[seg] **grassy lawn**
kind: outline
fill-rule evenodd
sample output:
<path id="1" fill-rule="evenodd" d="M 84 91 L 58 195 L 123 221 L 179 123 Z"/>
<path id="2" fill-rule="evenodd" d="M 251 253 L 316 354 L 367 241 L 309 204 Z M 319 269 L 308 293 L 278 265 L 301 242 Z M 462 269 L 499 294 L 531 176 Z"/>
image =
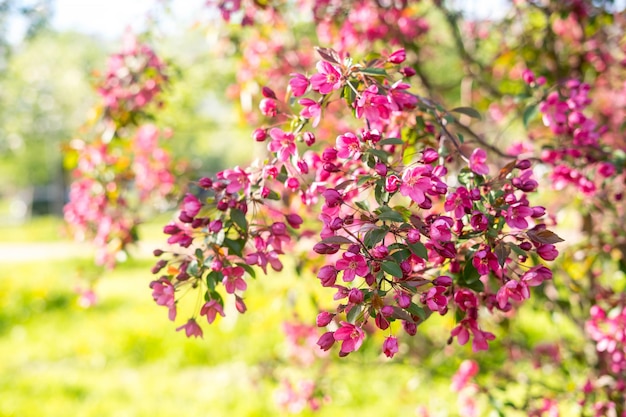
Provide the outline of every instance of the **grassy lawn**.
<path id="1" fill-rule="evenodd" d="M 306 294 L 311 283 L 285 273 L 251 282 L 248 300 L 249 311 L 243 316 L 230 312 L 226 318 L 210 327 L 205 326 L 204 339 L 188 339 L 174 330 L 178 323 L 167 321 L 165 309 L 154 304 L 149 289 L 151 260 L 135 260 L 106 275 L 97 285 L 99 304 L 87 310 L 79 306 L 74 289 L 78 282 L 78 275 L 92 272 L 89 259 L 71 259 L 62 261 L 15 263 L 0 272 L 0 354 L 4 359 L 0 364 L 0 416 L 255 416 L 282 415 L 274 400 L 276 389 L 283 378 L 288 377 L 294 380 L 322 375 L 321 386 L 334 394 L 317 415 L 332 416 L 346 412 L 363 416 L 389 415 L 391 406 L 394 414 L 414 415 L 416 407 L 422 402 L 437 407 L 449 393 L 446 381 L 434 387 L 431 382 L 425 383 L 426 374 L 413 364 L 387 360 L 379 354 L 380 339 L 365 344 L 361 354 L 339 360 L 334 352 L 322 371 L 317 364 L 310 368 L 288 362 L 281 322 L 297 313 L 303 320 L 314 321 L 313 309 L 293 294 Z M 292 311 L 284 300 L 293 300 L 297 301 Z M 440 390 L 439 400 L 432 393 Z M 188 318 L 181 314 L 180 322 Z"/>

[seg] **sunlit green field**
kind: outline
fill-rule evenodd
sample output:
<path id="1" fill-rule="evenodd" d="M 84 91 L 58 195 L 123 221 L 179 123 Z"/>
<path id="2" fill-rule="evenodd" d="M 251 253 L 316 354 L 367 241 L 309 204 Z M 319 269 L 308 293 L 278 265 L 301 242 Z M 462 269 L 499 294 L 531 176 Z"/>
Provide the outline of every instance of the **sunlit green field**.
<path id="1" fill-rule="evenodd" d="M 81 282 L 79 278 L 94 273 L 90 259 L 73 259 L 70 254 L 68 260 L 13 262 L 3 266 L 0 276 L 0 416 L 265 416 L 283 414 L 275 402 L 276 391 L 282 379 L 319 378 L 321 389 L 333 394 L 316 415 L 337 415 L 341 412 L 364 416 L 414 415 L 419 404 L 429 404 L 435 409 L 442 406 L 450 391 L 444 378 L 454 372 L 453 366 L 445 366 L 440 376 L 426 376 L 419 364 L 387 359 L 379 354 L 380 340 L 370 340 L 359 353 L 340 360 L 334 351 L 323 369 L 290 363 L 281 323 L 297 314 L 305 321 L 314 322 L 313 310 L 304 293 L 309 283 L 285 273 L 251 282 L 247 299 L 249 310 L 242 316 L 227 310 L 227 317 L 205 328 L 204 339 L 188 339 L 174 329 L 179 325 L 168 321 L 166 310 L 154 304 L 149 291 L 151 259 L 133 260 L 110 272 L 97 284 L 98 304 L 88 309 L 80 308 L 74 288 Z M 60 223 L 51 220 L 44 220 L 17 230 L 6 229 L 5 238 L 11 235 L 16 242 L 51 241 Z M 443 383 L 432 384 L 440 377 Z"/>

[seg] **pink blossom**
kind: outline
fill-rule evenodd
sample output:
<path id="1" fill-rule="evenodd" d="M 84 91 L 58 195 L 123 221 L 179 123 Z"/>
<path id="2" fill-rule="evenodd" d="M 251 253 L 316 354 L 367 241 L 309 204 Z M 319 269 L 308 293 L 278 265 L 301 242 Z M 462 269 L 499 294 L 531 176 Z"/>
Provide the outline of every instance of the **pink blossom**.
<path id="1" fill-rule="evenodd" d="M 236 309 L 240 314 L 244 314 L 247 311 L 247 307 L 244 301 L 240 296 L 236 295 L 235 296 L 235 305 Z"/>
<path id="2" fill-rule="evenodd" d="M 276 153 L 278 160 L 283 162 L 288 160 L 290 156 L 294 155 L 296 151 L 295 139 L 292 133 L 285 132 L 278 128 L 272 128 L 269 133 L 272 140 L 268 145 L 269 151 Z"/>
<path id="3" fill-rule="evenodd" d="M 195 320 L 194 318 L 190 318 L 187 323 L 177 328 L 176 331 L 180 331 L 180 330 L 184 329 L 187 337 L 189 337 L 193 336 L 197 338 L 197 337 L 201 337 L 202 339 L 203 334 L 202 330 Z"/>
<path id="4" fill-rule="evenodd" d="M 334 314 L 325 311 L 320 313 L 319 313 L 316 319 L 316 325 L 319 327 L 324 327 L 328 325 L 332 320 L 334 318 Z"/>
<path id="5" fill-rule="evenodd" d="M 267 129 L 258 128 L 254 130 L 252 134 L 252 138 L 257 142 L 264 142 L 267 137 Z M 210 188 L 210 186 L 208 187 L 204 187 L 206 188 Z"/>
<path id="6" fill-rule="evenodd" d="M 277 114 L 277 105 L 275 100 L 270 98 L 265 98 L 263 99 L 262 99 L 259 105 L 260 110 L 262 114 L 268 117 L 275 117 Z"/>
<path id="7" fill-rule="evenodd" d="M 228 267 L 223 269 L 224 278 L 223 279 L 223 284 L 225 287 L 227 293 L 232 294 L 237 290 L 241 291 L 245 291 L 247 288 L 247 284 L 243 279 L 244 269 L 239 266 L 234 267 Z"/>
<path id="8" fill-rule="evenodd" d="M 410 110 L 415 108 L 418 102 L 417 97 L 412 94 L 404 91 L 410 89 L 410 84 L 405 83 L 400 80 L 394 83 L 388 91 L 389 99 L 391 103 L 391 108 L 395 111 L 399 111 Z"/>
<path id="9" fill-rule="evenodd" d="M 359 139 L 352 132 L 347 132 L 346 134 L 340 135 L 336 138 L 336 143 L 337 155 L 339 158 L 348 159 L 352 158 L 356 159 L 360 158 L 361 154 L 361 149 Z"/>
<path id="10" fill-rule="evenodd" d="M 303 106 L 303 108 L 300 113 L 301 116 L 308 119 L 312 119 L 312 127 L 316 127 L 319 123 L 322 113 L 321 107 L 319 103 L 311 99 L 307 98 L 303 98 L 297 102 Z"/>
<path id="11" fill-rule="evenodd" d="M 200 311 L 200 315 L 206 316 L 208 323 L 211 324 L 213 323 L 218 313 L 223 317 L 225 316 L 222 305 L 216 300 L 210 300 L 203 305 Z"/>
<path id="12" fill-rule="evenodd" d="M 232 169 L 227 169 L 222 172 L 224 178 L 228 183 L 226 190 L 229 193 L 235 193 L 241 190 L 247 193 L 249 182 L 248 174 L 238 166 Z"/>
<path id="13" fill-rule="evenodd" d="M 312 89 L 319 92 L 321 94 L 328 94 L 334 90 L 338 90 L 342 86 L 343 82 L 341 73 L 331 64 L 325 61 L 319 61 L 316 66 L 318 73 L 311 76 L 310 79 Z"/>
<path id="14" fill-rule="evenodd" d="M 510 299 L 517 301 L 521 301 L 530 298 L 530 293 L 526 282 L 522 280 L 520 282 L 513 280 L 509 280 L 499 289 L 496 295 L 496 299 L 500 308 L 501 309 L 505 309 Z"/>
<path id="15" fill-rule="evenodd" d="M 333 336 L 336 341 L 341 341 L 342 343 L 340 351 L 340 355 L 344 356 L 359 349 L 364 339 L 365 335 L 362 329 L 350 323 L 342 321 L 341 326 L 338 330 L 336 330 Z"/>
<path id="16" fill-rule="evenodd" d="M 466 318 L 450 332 L 452 337 L 456 337 L 460 345 L 465 345 L 470 337 L 470 332 L 473 337 L 472 350 L 475 352 L 483 350 L 488 350 L 488 341 L 496 339 L 492 333 L 480 330 L 475 319 Z"/>
<path id="17" fill-rule="evenodd" d="M 430 225 L 430 236 L 431 240 L 439 244 L 441 244 L 449 241 L 452 239 L 452 235 L 451 228 L 454 222 L 450 217 L 444 216 L 440 216 Z"/>
<path id="18" fill-rule="evenodd" d="M 447 289 L 443 286 L 434 286 L 421 296 L 421 302 L 427 305 L 430 310 L 439 312 L 440 315 L 445 315 L 448 310 L 448 298 L 444 294 Z"/>
<path id="19" fill-rule="evenodd" d="M 299 97 L 304 95 L 309 85 L 309 81 L 307 77 L 299 73 L 293 73 L 289 75 L 293 78 L 290 79 L 289 84 L 295 97 Z"/>
<path id="20" fill-rule="evenodd" d="M 378 89 L 375 85 L 371 85 L 366 90 L 361 93 L 361 95 L 354 104 L 356 108 L 356 114 L 357 118 L 365 117 L 370 123 L 378 123 L 381 119 L 388 120 L 391 112 L 391 104 L 389 99 L 387 96 L 378 94 Z"/>
<path id="21" fill-rule="evenodd" d="M 538 186 L 538 182 L 532 178 L 532 174 L 533 174 L 532 170 L 528 169 L 523 172 L 520 176 L 512 179 L 512 185 L 521 190 L 525 192 L 530 192 L 535 190 Z"/>
<path id="22" fill-rule="evenodd" d="M 489 169 L 486 164 L 487 156 L 486 152 L 480 148 L 476 148 L 472 153 L 469 160 L 469 166 L 472 171 L 477 174 L 481 175 L 485 175 L 489 174 Z"/>
<path id="23" fill-rule="evenodd" d="M 452 378 L 452 382 L 451 387 L 454 392 L 459 392 L 465 387 L 466 387 L 470 380 L 478 373 L 479 369 L 478 363 L 472 360 L 464 360 L 460 365 L 458 370 Z"/>
<path id="24" fill-rule="evenodd" d="M 531 268 L 522 275 L 521 280 L 525 282 L 530 286 L 536 286 L 540 285 L 543 281 L 547 280 L 552 279 L 552 271 L 546 267 L 542 265 L 538 265 Z"/>
<path id="25" fill-rule="evenodd" d="M 477 251 L 474 256 L 472 260 L 472 264 L 476 269 L 480 275 L 488 275 L 492 271 L 496 273 L 500 271 L 500 266 L 498 262 L 497 257 L 491 251 L 489 247 L 485 248 Z"/>
<path id="26" fill-rule="evenodd" d="M 392 358 L 398 351 L 399 350 L 397 338 L 393 336 L 388 336 L 385 340 L 383 344 L 383 352 L 388 358 Z"/>
<path id="27" fill-rule="evenodd" d="M 416 167 L 414 168 L 409 168 L 404 171 L 402 178 L 402 184 L 400 187 L 400 192 L 403 196 L 407 196 L 409 197 L 418 204 L 422 203 L 426 200 L 425 194 L 431 187 L 431 179 L 423 175 L 426 169 L 423 167 Z"/>
<path id="28" fill-rule="evenodd" d="M 327 287 L 331 287 L 335 284 L 338 271 L 334 266 L 330 265 L 326 265 L 321 268 L 317 275 L 317 276 L 321 281 L 322 286 Z"/>
<path id="29" fill-rule="evenodd" d="M 343 279 L 345 282 L 349 282 L 353 281 L 356 275 L 364 277 L 369 273 L 369 267 L 365 258 L 361 254 L 345 251 L 341 259 L 337 261 L 336 265 L 336 269 L 344 271 L 343 275 Z"/>
<path id="30" fill-rule="evenodd" d="M 506 223 L 513 228 L 520 229 L 524 229 L 528 227 L 528 222 L 525 217 L 531 217 L 533 214 L 533 210 L 522 202 L 518 202 L 510 205 L 505 216 Z"/>
<path id="31" fill-rule="evenodd" d="M 556 245 L 548 244 L 543 244 L 537 248 L 537 253 L 541 258 L 545 260 L 550 261 L 555 260 L 558 255 L 558 251 L 555 246 Z"/>
<path id="32" fill-rule="evenodd" d="M 449 194 L 444 205 L 444 209 L 449 212 L 453 211 L 456 219 L 460 219 L 466 215 L 464 214 L 470 213 L 473 206 L 468 190 L 465 187 L 461 186 L 454 192 Z"/>

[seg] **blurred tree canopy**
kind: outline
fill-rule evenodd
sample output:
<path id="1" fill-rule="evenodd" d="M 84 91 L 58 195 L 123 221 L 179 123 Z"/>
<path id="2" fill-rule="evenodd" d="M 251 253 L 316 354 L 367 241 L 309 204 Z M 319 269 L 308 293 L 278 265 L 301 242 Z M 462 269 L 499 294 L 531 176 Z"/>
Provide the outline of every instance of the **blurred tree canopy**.
<path id="1" fill-rule="evenodd" d="M 70 139 L 86 118 L 86 111 L 94 101 L 95 95 L 90 86 L 90 73 L 92 69 L 102 65 L 105 58 L 105 51 L 101 43 L 89 37 L 75 33 L 57 33 L 46 31 L 16 47 L 0 80 L 0 156 L 2 164 L 0 170 L 1 188 L 10 188 L 31 185 L 43 185 L 61 174 L 61 142 Z"/>

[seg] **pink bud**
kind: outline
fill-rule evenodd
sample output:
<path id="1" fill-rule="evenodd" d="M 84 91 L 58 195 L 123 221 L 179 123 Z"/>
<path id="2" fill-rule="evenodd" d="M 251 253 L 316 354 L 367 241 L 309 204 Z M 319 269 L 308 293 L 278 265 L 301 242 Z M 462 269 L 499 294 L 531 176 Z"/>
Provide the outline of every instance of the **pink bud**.
<path id="1" fill-rule="evenodd" d="M 383 177 L 387 175 L 388 170 L 386 165 L 382 163 L 378 162 L 380 163 L 376 163 L 374 169 L 379 175 Z"/>
<path id="2" fill-rule="evenodd" d="M 302 137 L 304 141 L 307 146 L 312 146 L 315 142 L 316 139 L 314 134 L 310 132 L 306 131 L 308 132 L 304 132 Z"/>
<path id="3" fill-rule="evenodd" d="M 387 357 L 392 358 L 398 351 L 398 343 L 397 338 L 393 336 L 388 336 L 390 337 L 387 337 L 383 344 L 383 351 L 384 353 Z"/>
<path id="4" fill-rule="evenodd" d="M 328 312 L 322 312 L 318 314 L 316 321 L 316 325 L 319 327 L 324 327 L 328 325 L 332 320 L 334 316 L 334 315 Z"/>
<path id="5" fill-rule="evenodd" d="M 452 285 L 453 281 L 451 277 L 447 276 L 440 276 L 433 280 L 433 284 L 440 286 L 448 287 L 448 286 Z"/>
<path id="6" fill-rule="evenodd" d="M 257 142 L 261 142 L 265 141 L 268 135 L 267 136 L 267 131 L 264 129 L 258 128 L 254 130 L 254 132 L 252 134 L 253 139 Z"/>
<path id="7" fill-rule="evenodd" d="M 388 62 L 395 64 L 399 64 L 405 61 L 406 59 L 406 53 L 404 49 L 399 49 L 391 54 L 388 59 Z"/>
<path id="8" fill-rule="evenodd" d="M 349 302 L 355 304 L 359 304 L 363 302 L 364 296 L 363 292 L 357 288 L 352 288 L 348 294 L 348 298 Z"/>
<path id="9" fill-rule="evenodd" d="M 243 299 L 237 295 L 235 295 L 235 305 L 237 310 L 240 314 L 244 314 L 247 310 L 246 304 L 245 303 Z"/>
<path id="10" fill-rule="evenodd" d="M 299 215 L 295 214 L 290 214 L 285 216 L 287 222 L 292 228 L 297 229 L 298 229 L 303 222 L 303 220 Z"/>
<path id="11" fill-rule="evenodd" d="M 400 71 L 405 77 L 409 78 L 415 75 L 416 75 L 416 70 L 411 67 L 405 67 L 400 70 Z"/>
<path id="12" fill-rule="evenodd" d="M 327 351 L 332 347 L 335 342 L 335 340 L 333 332 L 325 332 L 319 339 L 317 343 L 317 344 L 322 350 Z"/>
<path id="13" fill-rule="evenodd" d="M 276 99 L 276 96 L 273 90 L 270 88 L 266 86 L 265 85 L 262 89 L 262 93 L 264 97 L 274 99 Z"/>

